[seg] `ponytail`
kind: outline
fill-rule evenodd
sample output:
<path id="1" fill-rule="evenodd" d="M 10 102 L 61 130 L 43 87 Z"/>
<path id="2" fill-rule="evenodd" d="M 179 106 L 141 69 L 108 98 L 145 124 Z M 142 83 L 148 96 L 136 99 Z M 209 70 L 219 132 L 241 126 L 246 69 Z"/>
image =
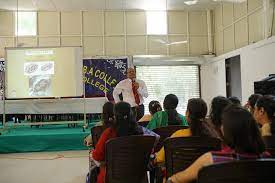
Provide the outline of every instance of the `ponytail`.
<path id="1" fill-rule="evenodd" d="M 189 116 L 190 122 L 189 124 L 192 135 L 193 136 L 202 136 L 203 127 L 202 124 L 204 121 L 204 119 L 200 119 L 196 118 L 191 115 Z"/>
<path id="2" fill-rule="evenodd" d="M 168 115 L 168 125 L 181 125 L 181 122 L 182 124 L 180 117 L 179 119 L 179 115 L 176 110 L 177 109 L 167 109 L 166 111 Z"/>

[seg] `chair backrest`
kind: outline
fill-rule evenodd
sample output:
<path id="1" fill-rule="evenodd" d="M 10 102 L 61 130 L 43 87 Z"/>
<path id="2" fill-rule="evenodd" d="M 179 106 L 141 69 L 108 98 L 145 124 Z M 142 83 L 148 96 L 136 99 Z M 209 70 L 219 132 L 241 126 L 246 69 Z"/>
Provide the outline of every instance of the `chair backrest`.
<path id="1" fill-rule="evenodd" d="M 92 147 L 93 145 L 94 149 L 101 135 L 105 129 L 105 127 L 103 126 L 95 126 L 91 128 L 92 143 Z"/>
<path id="2" fill-rule="evenodd" d="M 155 141 L 155 137 L 151 136 L 129 136 L 125 137 L 121 137 L 109 140 L 106 144 L 105 159 L 106 166 L 106 170 L 105 183 L 138 183 L 147 182 L 147 167 L 148 163 L 153 147 Z"/>
<path id="3" fill-rule="evenodd" d="M 275 136 L 263 136 L 263 140 L 265 144 L 266 148 L 266 152 L 267 151 L 271 154 L 274 159 L 275 157 Z"/>
<path id="4" fill-rule="evenodd" d="M 274 172 L 275 168 L 275 160 L 269 159 L 265 160 L 250 160 L 244 161 L 244 160 L 228 162 L 224 163 L 220 163 L 207 166 L 201 169 L 198 174 L 198 183 L 254 183 L 275 183 L 275 176 Z"/>
<path id="5" fill-rule="evenodd" d="M 153 132 L 154 132 L 160 136 L 160 138 L 158 142 L 158 143 L 155 148 L 155 152 L 157 152 L 163 147 L 163 143 L 165 139 L 170 137 L 173 133 L 181 129 L 187 129 L 188 127 L 189 126 L 175 125 L 169 125 L 171 126 L 162 127 L 154 129 L 153 128 Z"/>
<path id="6" fill-rule="evenodd" d="M 221 142 L 219 139 L 210 137 L 178 137 L 174 138 L 169 138 L 164 141 L 165 155 L 165 163 L 168 177 L 169 177 L 176 173 L 185 169 L 191 165 L 196 159 L 205 153 L 211 151 L 216 151 L 221 149 Z"/>

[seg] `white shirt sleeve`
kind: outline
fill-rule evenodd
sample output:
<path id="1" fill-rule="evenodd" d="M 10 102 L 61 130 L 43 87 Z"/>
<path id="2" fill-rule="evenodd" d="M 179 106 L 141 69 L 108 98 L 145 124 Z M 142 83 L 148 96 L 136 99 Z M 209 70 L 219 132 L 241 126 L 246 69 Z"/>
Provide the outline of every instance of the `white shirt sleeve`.
<path id="1" fill-rule="evenodd" d="M 120 101 L 119 95 L 122 93 L 122 84 L 120 81 L 115 87 L 113 91 L 113 96 L 115 103 L 121 102 Z"/>
<path id="2" fill-rule="evenodd" d="M 139 81 L 139 88 L 137 90 L 139 94 L 143 97 L 147 98 L 148 96 L 147 86 L 146 85 L 144 81 L 140 80 Z"/>

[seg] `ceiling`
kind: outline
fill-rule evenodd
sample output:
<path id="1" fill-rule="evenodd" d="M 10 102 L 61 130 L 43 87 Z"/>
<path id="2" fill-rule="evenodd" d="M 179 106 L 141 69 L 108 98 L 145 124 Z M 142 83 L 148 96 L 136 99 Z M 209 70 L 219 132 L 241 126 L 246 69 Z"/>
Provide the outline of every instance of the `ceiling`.
<path id="1" fill-rule="evenodd" d="M 141 10 L 139 9 L 146 10 L 178 10 L 189 9 L 193 10 L 213 8 L 220 2 L 211 0 L 198 0 L 197 4 L 188 6 L 183 2 L 191 0 L 18 0 L 18 10 L 34 10 L 57 11 L 67 11 L 84 10 L 82 11 L 89 10 Z M 17 0 L 0 0 L 0 9 L 7 10 L 17 10 Z"/>

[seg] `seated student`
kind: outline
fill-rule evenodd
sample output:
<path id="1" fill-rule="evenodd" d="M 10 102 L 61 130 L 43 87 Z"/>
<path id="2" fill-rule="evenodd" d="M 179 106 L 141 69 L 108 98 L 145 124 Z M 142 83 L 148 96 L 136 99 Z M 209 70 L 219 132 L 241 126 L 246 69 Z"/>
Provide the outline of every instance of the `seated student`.
<path id="1" fill-rule="evenodd" d="M 198 173 L 202 167 L 220 162 L 225 162 L 242 159 L 251 159 L 266 158 L 271 155 L 265 151 L 265 147 L 258 128 L 256 122 L 251 113 L 250 113 L 245 109 L 239 106 L 231 105 L 224 110 L 222 120 L 222 131 L 224 135 L 224 139 L 226 144 L 231 148 L 229 149 L 223 150 L 216 152 L 210 152 L 206 153 L 200 157 L 190 166 L 185 170 L 176 174 L 175 174 L 168 179 L 168 182 L 173 183 L 184 183 L 191 182 L 197 179 Z"/>
<path id="2" fill-rule="evenodd" d="M 239 100 L 240 99 L 234 96 L 229 97 L 228 98 L 231 102 L 232 104 L 237 105 L 241 105 L 241 101 Z"/>
<path id="3" fill-rule="evenodd" d="M 188 101 L 186 113 L 186 119 L 188 123 L 190 128 L 176 131 L 171 137 L 187 137 L 192 136 L 211 137 L 218 137 L 218 135 L 213 126 L 207 122 L 205 118 L 207 113 L 207 105 L 204 100 L 203 100 L 199 98 L 193 98 Z M 158 163 L 161 163 L 165 161 L 165 155 L 164 148 L 163 148 L 157 153 L 156 154 L 156 160 L 154 160 Z"/>
<path id="4" fill-rule="evenodd" d="M 255 105 L 258 99 L 262 97 L 262 95 L 260 94 L 252 94 L 248 99 L 247 104 L 246 102 L 245 106 L 253 115 L 254 113 Z"/>
<path id="5" fill-rule="evenodd" d="M 114 122 L 111 126 L 104 130 L 96 146 L 94 151 L 92 151 L 92 158 L 97 161 L 104 161 L 105 157 L 105 143 L 109 140 L 113 138 L 126 136 L 135 135 L 146 135 L 155 136 L 159 139 L 159 136 L 153 132 L 147 129 L 143 128 L 137 124 L 136 120 L 131 108 L 130 104 L 125 102 L 120 102 L 114 105 Z M 105 174 L 105 167 L 101 165 L 99 174 L 97 180 L 98 183 L 102 183 L 104 182 Z"/>
<path id="6" fill-rule="evenodd" d="M 154 100 L 150 102 L 148 107 L 149 109 L 150 114 L 146 114 L 137 122 L 143 122 L 150 121 L 152 117 L 156 112 L 161 111 L 162 111 L 162 109 L 161 104 L 157 101 Z"/>
<path id="7" fill-rule="evenodd" d="M 168 94 L 165 98 L 163 103 L 164 111 L 160 111 L 155 113 L 150 121 L 147 126 L 147 128 L 152 130 L 160 127 L 164 127 L 170 125 L 182 125 L 186 126 L 188 125 L 186 120 L 184 116 L 178 113 L 176 110 L 178 103 L 178 99 L 176 95 L 172 94 Z"/>
<path id="8" fill-rule="evenodd" d="M 114 121 L 114 111 L 113 113 L 114 108 L 114 104 L 111 102 L 107 102 L 103 105 L 102 116 L 102 121 L 98 122 L 95 126 L 104 126 L 104 128 L 107 128 L 113 125 Z M 85 136 L 84 143 L 87 146 L 91 146 L 92 144 L 92 139 L 91 134 L 86 137 Z"/>
<path id="9" fill-rule="evenodd" d="M 212 99 L 210 113 L 210 121 L 214 126 L 220 138 L 222 138 L 221 127 L 221 118 L 223 110 L 230 104 L 232 104 L 232 102 L 228 99 L 222 96 L 217 96 Z"/>
<path id="10" fill-rule="evenodd" d="M 258 123 L 262 126 L 260 131 L 261 131 L 262 136 L 270 136 L 273 134 L 275 134 L 275 96 L 267 95 L 258 99 L 258 100 L 255 105 L 254 113 L 254 117 Z"/>

